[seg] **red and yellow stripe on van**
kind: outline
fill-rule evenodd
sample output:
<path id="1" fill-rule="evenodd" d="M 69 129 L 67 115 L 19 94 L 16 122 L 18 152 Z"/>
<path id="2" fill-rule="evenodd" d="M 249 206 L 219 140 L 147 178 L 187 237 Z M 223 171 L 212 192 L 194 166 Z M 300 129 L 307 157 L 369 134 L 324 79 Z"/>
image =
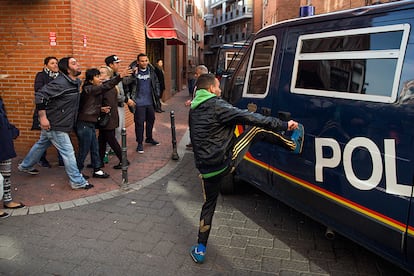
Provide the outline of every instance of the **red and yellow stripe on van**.
<path id="1" fill-rule="evenodd" d="M 407 230 L 409 235 L 414 236 L 414 227 L 400 222 L 391 218 L 345 198 L 338 195 L 320 187 L 296 177 L 278 169 L 267 164 L 261 161 L 256 159 L 249 152 L 245 155 L 244 159 L 249 162 L 255 165 L 270 171 L 275 174 L 290 181 L 291 182 L 320 195 L 355 211 L 380 222 L 401 232 L 405 232 Z"/>

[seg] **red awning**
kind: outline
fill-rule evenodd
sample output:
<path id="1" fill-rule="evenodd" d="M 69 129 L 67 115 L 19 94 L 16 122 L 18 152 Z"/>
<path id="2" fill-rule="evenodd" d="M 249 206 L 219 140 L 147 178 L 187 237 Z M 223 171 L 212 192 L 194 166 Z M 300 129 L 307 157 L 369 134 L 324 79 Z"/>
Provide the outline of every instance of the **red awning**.
<path id="1" fill-rule="evenodd" d="M 172 14 L 164 5 L 156 1 L 146 0 L 146 33 L 148 38 L 158 39 L 159 38 L 167 39 L 167 44 L 187 44 L 187 30 L 186 25 L 183 20 L 176 15 Z"/>

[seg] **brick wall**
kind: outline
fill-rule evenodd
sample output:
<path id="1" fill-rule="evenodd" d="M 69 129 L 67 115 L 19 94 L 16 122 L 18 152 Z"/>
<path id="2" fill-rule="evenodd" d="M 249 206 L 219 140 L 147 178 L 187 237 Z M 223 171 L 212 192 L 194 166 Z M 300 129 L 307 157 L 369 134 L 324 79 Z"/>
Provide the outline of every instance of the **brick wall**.
<path id="1" fill-rule="evenodd" d="M 116 54 L 124 61 L 122 65 L 127 66 L 129 62 L 135 59 L 138 52 L 145 52 L 144 11 L 144 1 L 128 0 L 119 1 L 103 0 L 99 1 L 81 0 L 73 1 L 51 0 L 46 1 L 2 0 L 0 4 L 1 11 L 0 16 L 0 74 L 9 74 L 8 78 L 0 80 L 0 95 L 4 100 L 10 121 L 20 129 L 21 135 L 15 142 L 16 150 L 20 153 L 26 153 L 39 136 L 39 132 L 30 130 L 34 105 L 34 96 L 33 85 L 35 74 L 42 69 L 44 57 L 53 55 L 59 58 L 70 55 L 78 59 L 84 72 L 88 67 L 96 67 L 104 64 L 103 60 L 107 55 Z M 49 46 L 49 32 L 56 32 L 56 46 Z M 128 111 L 127 124 L 132 123 L 132 118 Z M 86 35 L 86 47 L 84 47 L 83 35 Z"/>
<path id="2" fill-rule="evenodd" d="M 263 17 L 262 18 L 263 8 L 263 3 L 262 5 L 263 0 L 253 0 L 253 18 L 252 27 L 253 33 L 257 33 L 262 27 Z M 273 1 L 271 2 L 275 2 L 277 1 Z"/>
<path id="3" fill-rule="evenodd" d="M 367 5 L 365 0 L 339 0 L 331 1 L 333 0 L 328 1 L 324 0 L 312 0 L 312 5 L 315 6 L 315 10 L 316 14 L 321 14 L 331 12 L 359 7 Z M 301 0 L 301 5 L 306 5 L 307 1 L 305 0 Z"/>
<path id="4" fill-rule="evenodd" d="M 299 17 L 299 10 L 300 6 L 305 6 L 309 2 L 306 0 L 281 0 L 275 1 L 267 0 L 267 6 L 264 7 L 264 27 L 284 20 L 295 18 Z M 373 3 L 378 1 L 372 0 L 368 1 L 364 0 L 312 0 L 311 3 L 315 8 L 315 14 L 320 14 L 365 6 L 368 3 Z M 391 2 L 391 0 L 383 0 L 380 2 Z M 255 11 L 255 15 L 259 11 Z"/>
<path id="5" fill-rule="evenodd" d="M 264 26 L 266 26 L 285 20 L 298 17 L 300 4 L 301 0 L 281 0 L 277 1 L 267 1 L 267 6 L 264 7 L 264 17 L 263 22 Z"/>

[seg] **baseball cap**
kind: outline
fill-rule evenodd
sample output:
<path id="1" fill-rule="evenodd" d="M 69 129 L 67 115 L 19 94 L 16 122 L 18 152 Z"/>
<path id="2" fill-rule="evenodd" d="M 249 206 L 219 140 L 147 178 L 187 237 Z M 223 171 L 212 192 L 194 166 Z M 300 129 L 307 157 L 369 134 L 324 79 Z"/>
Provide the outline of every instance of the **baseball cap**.
<path id="1" fill-rule="evenodd" d="M 109 56 L 105 58 L 105 62 L 107 66 L 110 64 L 114 63 L 118 63 L 121 62 L 116 55 L 113 55 Z"/>

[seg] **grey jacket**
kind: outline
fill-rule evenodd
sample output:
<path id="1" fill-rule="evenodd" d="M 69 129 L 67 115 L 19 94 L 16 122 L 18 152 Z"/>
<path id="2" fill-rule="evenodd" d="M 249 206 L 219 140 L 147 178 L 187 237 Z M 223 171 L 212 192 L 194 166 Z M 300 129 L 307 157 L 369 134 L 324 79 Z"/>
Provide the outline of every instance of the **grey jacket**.
<path id="1" fill-rule="evenodd" d="M 56 79 L 43 86 L 42 88 L 35 92 L 35 102 L 38 110 L 46 110 L 46 114 L 51 126 L 51 130 L 58 131 L 69 132 L 73 130 L 76 122 L 80 98 L 80 86 L 81 82 L 79 79 L 73 80 L 61 72 Z"/>

